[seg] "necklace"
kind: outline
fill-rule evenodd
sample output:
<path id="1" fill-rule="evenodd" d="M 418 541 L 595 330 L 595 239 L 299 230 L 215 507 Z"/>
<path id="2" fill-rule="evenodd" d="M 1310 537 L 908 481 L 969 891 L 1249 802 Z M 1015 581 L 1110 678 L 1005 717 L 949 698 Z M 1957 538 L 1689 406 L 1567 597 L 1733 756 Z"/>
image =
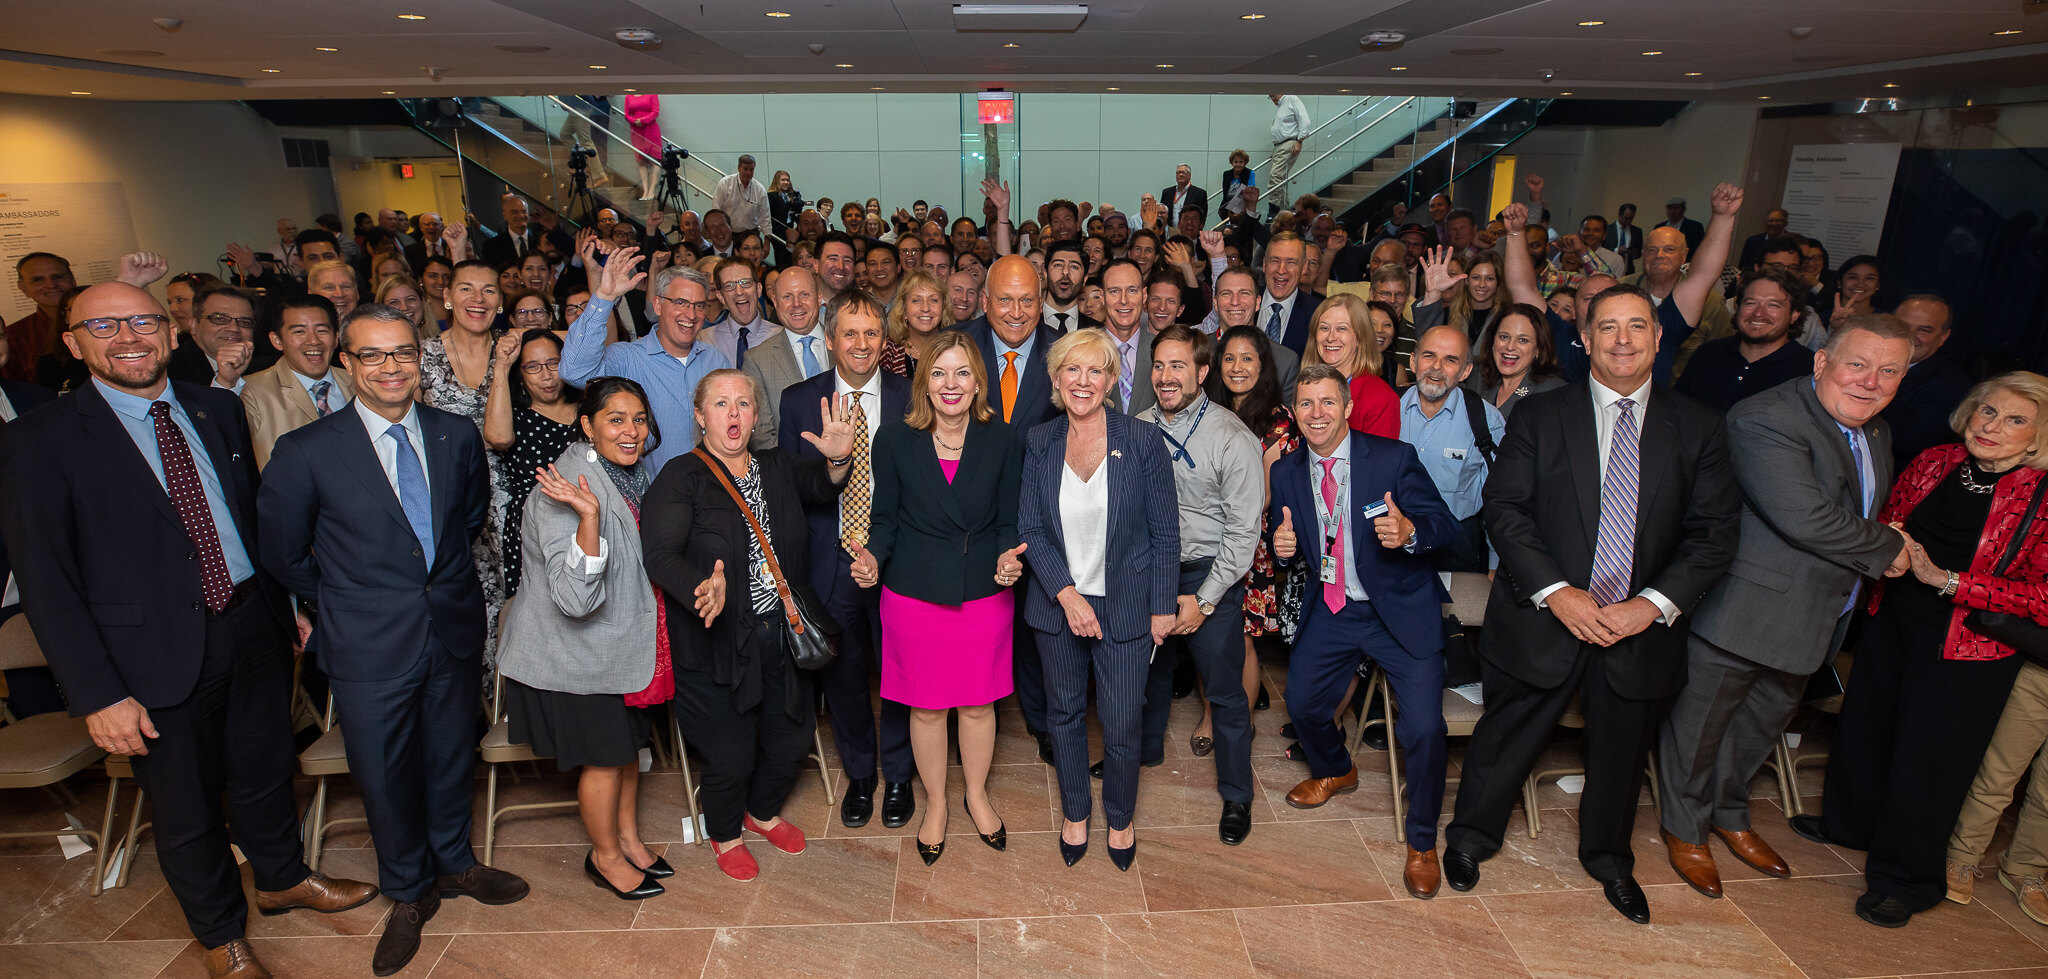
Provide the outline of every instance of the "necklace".
<path id="1" fill-rule="evenodd" d="M 1996 489 L 1996 483 L 2003 473 L 1985 473 L 1992 478 L 1988 483 L 1978 483 L 1973 477 L 1973 473 L 1978 468 L 1973 461 L 1966 461 L 1961 468 L 1961 481 L 1964 487 L 1969 491 L 1976 494 L 1992 494 Z"/>
<path id="2" fill-rule="evenodd" d="M 963 450 L 964 443 L 963 438 L 961 445 L 954 445 L 947 442 L 938 436 L 936 428 L 933 433 L 934 441 L 940 446 L 950 451 L 958 452 Z"/>

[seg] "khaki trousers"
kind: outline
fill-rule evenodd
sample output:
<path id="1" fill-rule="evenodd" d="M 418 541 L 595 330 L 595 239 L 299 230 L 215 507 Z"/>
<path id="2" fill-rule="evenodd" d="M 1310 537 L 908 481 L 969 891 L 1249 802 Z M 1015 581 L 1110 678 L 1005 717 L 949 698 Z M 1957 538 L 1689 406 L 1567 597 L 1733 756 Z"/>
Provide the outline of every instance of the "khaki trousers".
<path id="1" fill-rule="evenodd" d="M 1274 145 L 1272 150 L 1268 180 L 1274 189 L 1272 203 L 1281 210 L 1291 209 L 1293 202 L 1287 195 L 1286 185 L 1302 147 L 1301 141 L 1289 141 Z"/>
<path id="2" fill-rule="evenodd" d="M 2040 751 L 2048 739 L 2048 669 L 2029 661 L 2022 666 L 1953 831 L 1948 849 L 1948 859 L 1976 866 L 1989 846 L 2001 816 L 2008 807 L 2020 777 L 2032 767 L 2033 775 L 2012 842 L 2000 863 L 2009 875 L 2048 876 L 2048 754 Z"/>

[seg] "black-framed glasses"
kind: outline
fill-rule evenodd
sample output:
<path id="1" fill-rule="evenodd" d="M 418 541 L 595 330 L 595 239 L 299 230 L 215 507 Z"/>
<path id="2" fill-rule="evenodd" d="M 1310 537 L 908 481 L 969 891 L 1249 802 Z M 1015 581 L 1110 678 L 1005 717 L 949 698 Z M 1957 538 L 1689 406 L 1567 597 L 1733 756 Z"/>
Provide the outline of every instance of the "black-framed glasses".
<path id="1" fill-rule="evenodd" d="M 547 318 L 549 314 L 546 309 L 524 309 L 520 310 L 516 310 L 510 315 L 516 319 L 543 319 Z"/>
<path id="2" fill-rule="evenodd" d="M 525 374 L 536 375 L 546 372 L 559 373 L 562 360 L 556 359 L 528 362 L 521 365 L 521 369 Z"/>
<path id="3" fill-rule="evenodd" d="M 673 299 L 655 294 L 653 298 L 659 302 L 666 303 L 679 309 L 688 308 L 693 308 L 700 314 L 706 314 L 719 307 L 716 303 L 709 301 L 696 302 L 680 299 Z"/>
<path id="4" fill-rule="evenodd" d="M 391 351 L 372 349 L 345 352 L 351 358 L 366 366 L 373 367 L 383 364 L 388 357 L 402 364 L 415 363 L 419 361 L 421 352 L 417 346 L 404 346 Z"/>
<path id="5" fill-rule="evenodd" d="M 231 324 L 245 330 L 253 328 L 255 321 L 254 317 L 236 317 L 223 313 L 217 312 L 212 314 L 207 314 L 205 318 L 208 322 L 218 326 L 226 326 Z"/>
<path id="6" fill-rule="evenodd" d="M 164 314 L 139 314 L 125 317 L 104 317 L 79 321 L 73 327 L 85 329 L 94 338 L 108 339 L 116 336 L 124 325 L 138 336 L 154 335 L 170 323 L 171 318 Z"/>
<path id="7" fill-rule="evenodd" d="M 586 307 L 586 304 L 566 303 L 562 307 L 564 318 L 572 322 L 579 317 Z"/>

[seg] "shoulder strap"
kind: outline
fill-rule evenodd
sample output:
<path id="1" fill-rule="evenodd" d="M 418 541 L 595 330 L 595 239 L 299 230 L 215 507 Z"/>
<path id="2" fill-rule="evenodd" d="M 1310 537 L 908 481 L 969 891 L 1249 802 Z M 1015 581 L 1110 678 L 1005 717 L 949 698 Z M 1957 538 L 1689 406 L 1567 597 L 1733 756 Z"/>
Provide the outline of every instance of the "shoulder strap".
<path id="1" fill-rule="evenodd" d="M 1994 573 L 2000 577 L 2005 577 L 2025 541 L 2048 486 L 2048 476 L 2043 476 L 2038 482 L 2020 522 L 2005 552 Z M 1967 457 L 1962 464 L 1969 464 Z"/>
<path id="2" fill-rule="evenodd" d="M 1475 447 L 1490 466 L 1494 461 L 1497 446 L 1492 438 L 1485 414 L 1484 402 L 1478 394 L 1471 389 L 1460 386 Z"/>
<path id="3" fill-rule="evenodd" d="M 796 634 L 801 634 L 805 627 L 796 609 L 795 601 L 777 560 L 771 544 L 758 520 L 728 473 L 718 461 L 700 446 L 691 453 L 698 456 L 719 480 L 748 522 L 756 539 L 760 543 L 764 559 L 770 573 L 790 627 Z"/>

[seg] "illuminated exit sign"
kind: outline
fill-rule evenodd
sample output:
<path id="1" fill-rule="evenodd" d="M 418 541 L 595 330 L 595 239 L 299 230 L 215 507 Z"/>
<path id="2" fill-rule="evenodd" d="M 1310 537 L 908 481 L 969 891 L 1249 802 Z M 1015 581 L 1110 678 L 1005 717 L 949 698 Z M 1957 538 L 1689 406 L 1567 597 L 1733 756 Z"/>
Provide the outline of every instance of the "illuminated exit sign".
<path id="1" fill-rule="evenodd" d="M 984 125 L 1011 124 L 1015 123 L 1015 105 L 1013 93 L 1003 92 L 978 92 L 978 121 Z"/>

